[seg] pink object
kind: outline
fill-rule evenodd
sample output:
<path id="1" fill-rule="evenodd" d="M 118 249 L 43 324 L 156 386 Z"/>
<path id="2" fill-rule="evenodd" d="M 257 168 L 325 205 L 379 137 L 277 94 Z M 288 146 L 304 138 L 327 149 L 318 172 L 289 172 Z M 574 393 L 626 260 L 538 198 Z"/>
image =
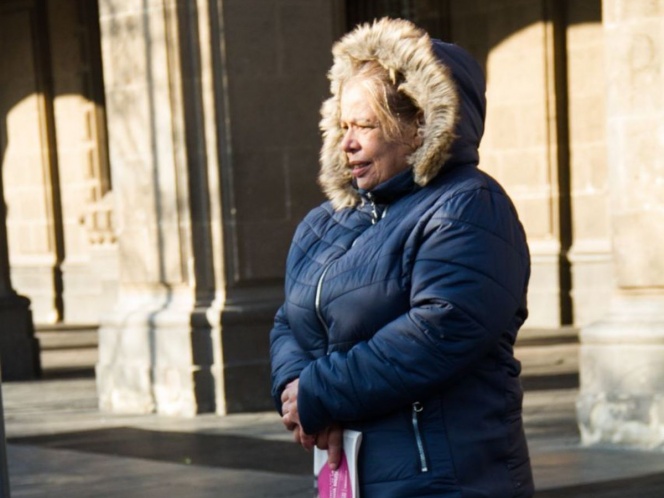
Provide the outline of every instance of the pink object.
<path id="1" fill-rule="evenodd" d="M 317 481 L 319 498 L 354 498 L 352 488 L 351 478 L 345 454 L 343 454 L 337 470 L 331 470 L 327 461 L 320 470 Z"/>

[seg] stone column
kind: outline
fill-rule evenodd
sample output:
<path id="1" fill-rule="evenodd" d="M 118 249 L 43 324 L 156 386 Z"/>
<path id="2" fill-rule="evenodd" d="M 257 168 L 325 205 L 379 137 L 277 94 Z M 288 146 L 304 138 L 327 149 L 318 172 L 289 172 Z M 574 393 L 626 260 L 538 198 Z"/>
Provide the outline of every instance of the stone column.
<path id="1" fill-rule="evenodd" d="M 607 98 L 607 137 L 613 249 L 615 265 L 615 288 L 608 315 L 602 320 L 581 331 L 581 388 L 578 404 L 578 419 L 584 444 L 600 443 L 651 449 L 664 449 L 664 87 L 664 0 L 605 0 L 603 4 Z"/>
<path id="2" fill-rule="evenodd" d="M 173 0 L 108 0 L 99 3 L 108 128 L 109 158 L 112 174 L 120 276 L 118 299 L 114 309 L 102 319 L 99 334 L 99 359 L 96 369 L 100 408 L 107 411 L 137 413 L 157 412 L 172 415 L 188 415 L 215 410 L 221 399 L 222 385 L 219 310 L 215 310 L 221 301 L 213 268 L 209 271 L 208 281 L 196 282 L 196 268 L 211 266 L 204 256 L 198 262 L 196 248 L 207 243 L 205 237 L 196 241 L 195 226 L 197 222 L 210 228 L 210 219 L 205 212 L 195 219 L 192 204 L 196 198 L 207 198 L 206 184 L 198 185 L 199 191 L 191 191 L 190 179 L 208 166 L 203 158 L 196 158 L 194 149 L 189 155 L 185 126 L 183 78 L 187 77 L 180 58 L 179 11 Z"/>
<path id="3" fill-rule="evenodd" d="M 596 0 L 576 0 L 566 3 L 567 16 L 566 50 L 568 95 L 569 157 L 571 212 L 571 246 L 569 255 L 572 271 L 573 324 L 579 327 L 584 327 L 604 317 L 608 310 L 608 305 L 614 285 L 613 277 L 608 177 L 606 127 L 606 85 L 597 84 L 597 77 L 604 74 L 604 30 L 601 20 L 601 3 Z"/>
<path id="4" fill-rule="evenodd" d="M 142 0 L 105 0 L 99 3 L 111 166 L 120 269 L 119 297 L 116 307 L 101 323 L 97 374 L 100 408 L 116 412 L 188 415 L 213 411 L 220 413 L 270 409 L 268 335 L 275 312 L 282 299 L 283 266 L 294 226 L 321 199 L 315 180 L 318 164 L 318 108 L 328 86 L 324 75 L 329 65 L 334 9 L 327 0 Z"/>

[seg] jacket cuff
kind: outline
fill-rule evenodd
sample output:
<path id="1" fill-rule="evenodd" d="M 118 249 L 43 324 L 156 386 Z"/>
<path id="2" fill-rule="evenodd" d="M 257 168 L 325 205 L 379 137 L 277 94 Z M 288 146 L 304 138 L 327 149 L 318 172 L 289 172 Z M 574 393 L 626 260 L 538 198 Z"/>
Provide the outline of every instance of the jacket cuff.
<path id="1" fill-rule="evenodd" d="M 315 393 L 315 388 L 316 384 L 313 371 L 314 363 L 302 371 L 299 379 L 298 398 L 298 410 L 301 426 L 306 434 L 313 435 L 319 432 L 328 426 L 333 422 L 329 414 Z"/>

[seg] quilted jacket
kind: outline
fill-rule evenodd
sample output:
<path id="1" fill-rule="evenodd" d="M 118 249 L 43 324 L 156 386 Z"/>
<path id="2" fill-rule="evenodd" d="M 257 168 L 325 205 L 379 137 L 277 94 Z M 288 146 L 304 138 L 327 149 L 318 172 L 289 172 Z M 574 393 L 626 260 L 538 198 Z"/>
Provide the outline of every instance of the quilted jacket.
<path id="1" fill-rule="evenodd" d="M 517 332 L 527 316 L 526 293 L 530 267 L 525 235 L 509 197 L 496 181 L 478 169 L 478 149 L 483 130 L 485 108 L 483 71 L 460 47 L 432 39 L 408 22 L 383 20 L 354 30 L 334 46 L 335 62 L 330 72 L 332 96 L 323 106 L 321 126 L 323 133 L 320 182 L 329 200 L 309 213 L 296 230 L 287 261 L 284 303 L 277 314 L 271 334 L 272 392 L 278 407 L 285 384 L 299 377 L 298 407 L 303 430 L 312 435 L 335 421 L 364 434 L 358 463 L 362 498 L 421 497 L 500 498 L 533 496 L 533 484 L 521 413 L 520 363 L 512 355 Z M 355 189 L 339 145 L 343 133 L 338 124 L 339 83 L 358 61 L 375 59 L 405 75 L 404 89 L 424 112 L 423 144 L 410 158 L 413 167 L 367 192 Z"/>

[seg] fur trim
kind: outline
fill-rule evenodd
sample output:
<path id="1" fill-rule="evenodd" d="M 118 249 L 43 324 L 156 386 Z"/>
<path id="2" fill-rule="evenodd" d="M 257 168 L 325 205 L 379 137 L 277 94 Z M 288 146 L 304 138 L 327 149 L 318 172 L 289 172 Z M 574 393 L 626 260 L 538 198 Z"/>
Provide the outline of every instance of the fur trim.
<path id="1" fill-rule="evenodd" d="M 341 82 L 354 74 L 355 70 L 363 61 L 376 60 L 388 70 L 393 69 L 403 73 L 405 80 L 400 87 L 424 113 L 424 124 L 420 131 L 423 140 L 421 145 L 409 158 L 413 168 L 415 182 L 423 187 L 436 176 L 448 158 L 450 149 L 455 137 L 454 130 L 458 113 L 458 99 L 455 85 L 449 70 L 434 54 L 430 36 L 409 21 L 384 18 L 373 23 L 359 26 L 336 43 L 333 48 L 334 63 L 328 74 L 331 84 L 331 97 L 322 104 L 320 126 L 323 136 L 323 144 L 320 155 L 321 168 L 318 182 L 336 210 L 354 206 L 361 200 L 352 185 L 352 177 L 347 166 L 347 159 L 340 146 L 344 134 L 340 126 L 340 90 Z"/>

